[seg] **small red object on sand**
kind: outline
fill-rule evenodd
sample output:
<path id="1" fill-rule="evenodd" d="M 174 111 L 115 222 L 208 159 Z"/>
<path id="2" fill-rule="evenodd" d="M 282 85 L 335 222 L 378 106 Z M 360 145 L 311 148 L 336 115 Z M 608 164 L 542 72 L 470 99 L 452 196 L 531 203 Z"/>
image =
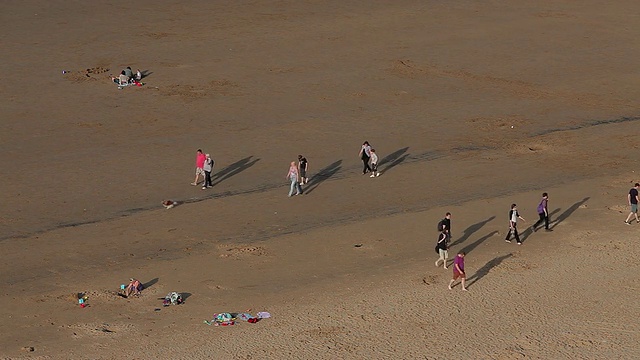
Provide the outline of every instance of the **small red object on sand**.
<path id="1" fill-rule="evenodd" d="M 83 303 L 81 304 L 80 305 L 81 308 L 85 308 L 86 306 L 87 305 Z"/>

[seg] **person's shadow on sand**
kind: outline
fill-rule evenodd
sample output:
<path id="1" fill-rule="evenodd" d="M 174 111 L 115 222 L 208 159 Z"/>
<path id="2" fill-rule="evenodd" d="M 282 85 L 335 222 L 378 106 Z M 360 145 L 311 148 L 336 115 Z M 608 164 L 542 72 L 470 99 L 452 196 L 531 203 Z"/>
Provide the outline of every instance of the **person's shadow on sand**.
<path id="1" fill-rule="evenodd" d="M 307 194 L 311 193 L 316 188 L 323 182 L 335 175 L 341 168 L 342 160 L 338 160 L 329 165 L 322 169 L 312 177 L 303 190 Z"/>
<path id="2" fill-rule="evenodd" d="M 261 159 L 257 158 L 251 161 L 252 156 L 248 156 L 226 167 L 213 175 L 212 186 L 215 186 L 228 179 L 240 173 L 249 168 L 259 161 Z"/>
<path id="3" fill-rule="evenodd" d="M 463 231 L 463 235 L 458 239 L 453 242 L 450 246 L 454 246 L 460 244 L 461 244 L 467 240 L 471 235 L 479 230 L 485 225 L 489 222 L 496 218 L 494 217 L 496 216 L 492 216 L 488 218 L 477 223 L 473 224 L 468 227 Z"/>
<path id="4" fill-rule="evenodd" d="M 156 284 L 159 280 L 159 278 L 155 278 L 151 280 L 142 284 L 143 288 L 143 289 L 147 289 Z"/>
<path id="5" fill-rule="evenodd" d="M 505 260 L 513 256 L 514 254 L 510 253 L 505 255 L 497 257 L 493 259 L 486 263 L 483 267 L 476 271 L 476 273 L 467 279 L 467 287 L 471 286 L 488 274 L 492 269 L 498 266 Z"/>
<path id="6" fill-rule="evenodd" d="M 386 165 L 383 169 L 380 170 L 381 173 L 386 173 L 387 171 L 403 162 L 410 154 L 405 154 L 410 147 L 404 147 L 388 155 L 381 159 L 379 163 L 379 167 Z"/>
<path id="7" fill-rule="evenodd" d="M 486 240 L 498 233 L 499 232 L 495 230 L 482 237 L 470 244 L 464 247 L 461 251 L 465 252 L 467 254 L 474 250 L 476 247 Z"/>
<path id="8" fill-rule="evenodd" d="M 550 229 L 551 229 L 555 228 L 558 224 L 565 220 L 575 212 L 576 210 L 590 199 L 590 197 L 585 197 L 585 198 L 577 202 L 570 207 L 557 217 L 557 219 L 551 224 L 550 225 Z"/>

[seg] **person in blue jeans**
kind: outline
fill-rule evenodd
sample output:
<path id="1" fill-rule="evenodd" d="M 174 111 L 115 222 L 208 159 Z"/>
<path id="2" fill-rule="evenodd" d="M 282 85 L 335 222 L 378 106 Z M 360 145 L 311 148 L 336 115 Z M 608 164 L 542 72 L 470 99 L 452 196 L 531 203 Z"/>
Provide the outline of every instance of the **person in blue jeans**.
<path id="1" fill-rule="evenodd" d="M 294 191 L 296 191 L 295 195 L 301 195 L 302 193 L 302 189 L 299 182 L 299 174 L 297 166 L 295 161 L 293 161 L 290 165 L 289 171 L 286 177 L 287 178 L 291 181 L 291 185 L 289 193 L 288 197 L 289 196 L 290 197 L 294 195 Z"/>

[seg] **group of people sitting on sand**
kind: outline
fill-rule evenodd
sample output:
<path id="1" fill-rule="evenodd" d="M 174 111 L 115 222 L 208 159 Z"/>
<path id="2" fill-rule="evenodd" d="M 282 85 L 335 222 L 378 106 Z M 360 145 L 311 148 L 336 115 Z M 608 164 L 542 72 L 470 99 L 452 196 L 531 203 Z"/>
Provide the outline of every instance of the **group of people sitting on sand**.
<path id="1" fill-rule="evenodd" d="M 134 84 L 137 85 L 143 76 L 139 68 L 135 74 L 134 74 L 131 67 L 127 67 L 123 69 L 118 77 L 112 76 L 111 78 L 113 82 L 121 86 L 132 85 Z"/>

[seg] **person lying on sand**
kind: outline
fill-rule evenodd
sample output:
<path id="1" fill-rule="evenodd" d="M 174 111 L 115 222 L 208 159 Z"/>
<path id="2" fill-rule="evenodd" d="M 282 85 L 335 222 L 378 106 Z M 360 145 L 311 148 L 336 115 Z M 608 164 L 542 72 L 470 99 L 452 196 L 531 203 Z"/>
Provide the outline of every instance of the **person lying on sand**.
<path id="1" fill-rule="evenodd" d="M 127 297 L 131 296 L 132 294 L 135 295 L 139 295 L 142 289 L 142 284 L 136 279 L 135 278 L 131 278 L 129 283 L 126 288 L 125 291 L 124 295 Z"/>

